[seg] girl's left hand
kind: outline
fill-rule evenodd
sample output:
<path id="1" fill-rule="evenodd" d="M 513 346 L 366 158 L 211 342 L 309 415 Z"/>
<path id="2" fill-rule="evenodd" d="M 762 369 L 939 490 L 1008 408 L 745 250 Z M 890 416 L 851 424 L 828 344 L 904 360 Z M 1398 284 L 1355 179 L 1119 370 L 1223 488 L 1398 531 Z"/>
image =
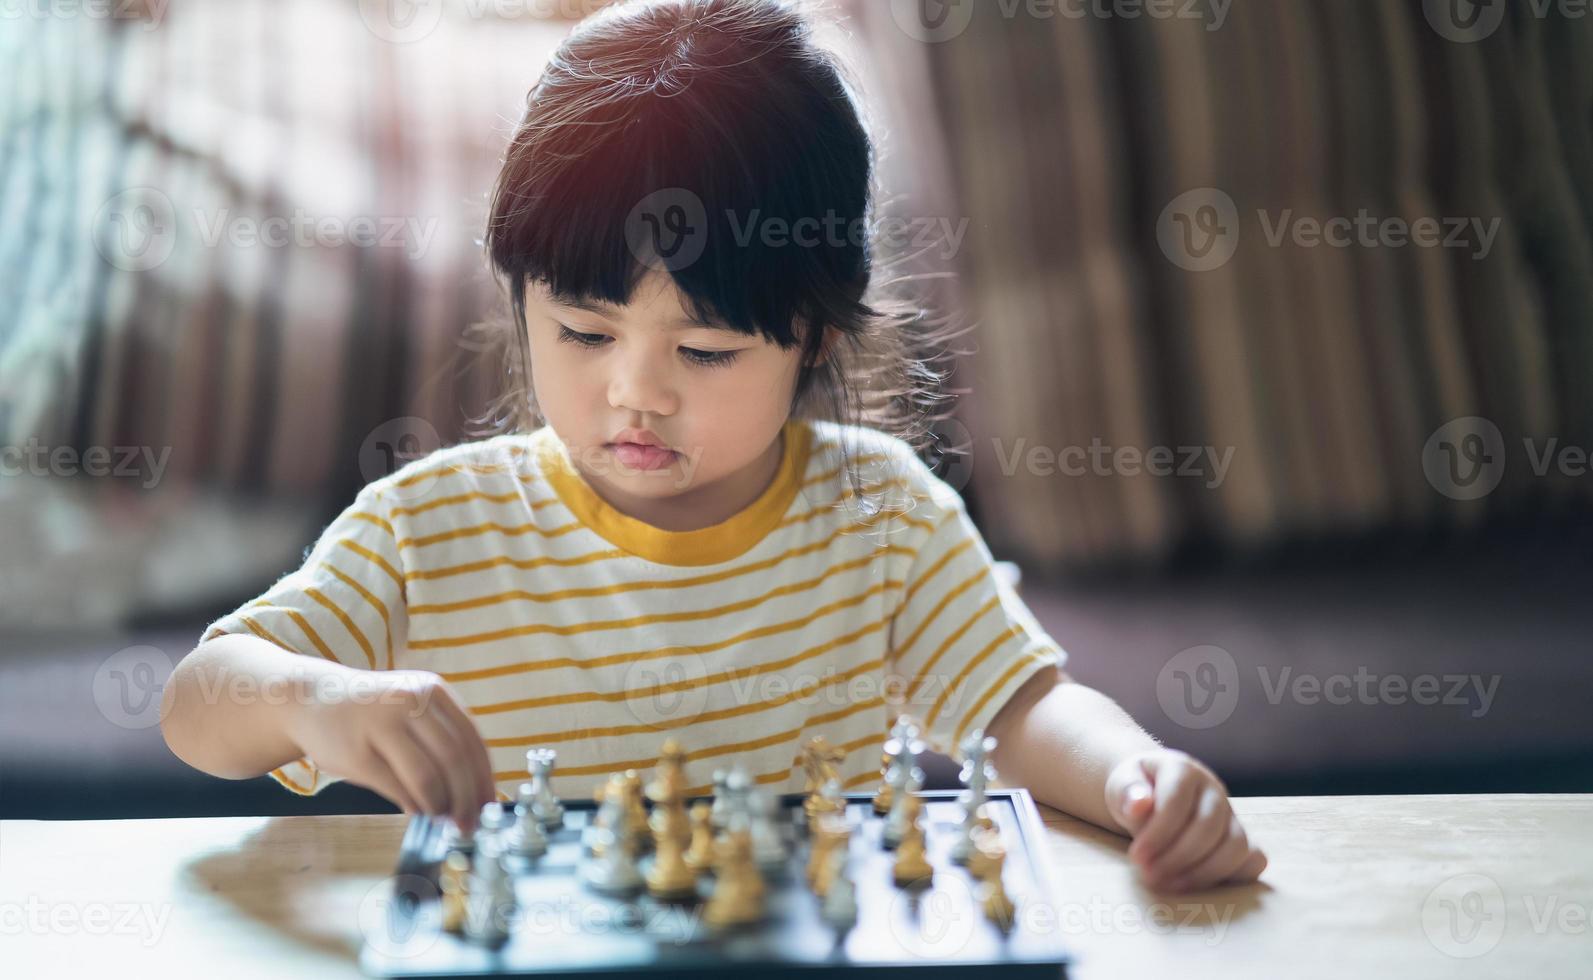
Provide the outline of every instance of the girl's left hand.
<path id="1" fill-rule="evenodd" d="M 1267 857 L 1248 840 L 1236 814 L 1232 811 L 1225 786 L 1209 768 L 1181 751 L 1162 749 L 1130 756 L 1113 768 L 1105 784 L 1108 811 L 1134 838 L 1127 852 L 1148 886 L 1159 891 L 1184 892 L 1222 884 L 1240 884 L 1254 881 L 1267 866 Z"/>

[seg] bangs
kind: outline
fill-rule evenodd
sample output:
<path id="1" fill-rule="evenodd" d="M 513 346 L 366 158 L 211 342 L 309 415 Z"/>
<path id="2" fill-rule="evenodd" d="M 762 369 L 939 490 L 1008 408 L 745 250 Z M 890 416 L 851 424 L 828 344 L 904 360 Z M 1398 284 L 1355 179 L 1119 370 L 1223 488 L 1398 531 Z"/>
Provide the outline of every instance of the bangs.
<path id="1" fill-rule="evenodd" d="M 777 5 L 726 0 L 688 0 L 677 3 L 619 6 L 582 24 L 562 45 L 529 97 L 527 112 L 508 148 L 493 196 L 486 237 L 488 258 L 507 283 L 518 315 L 529 282 L 542 282 L 556 299 L 628 304 L 639 281 L 653 269 L 670 274 L 689 313 L 790 349 L 803 341 L 794 331 L 801 322 L 849 324 L 870 313 L 864 301 L 871 269 L 867 211 L 872 167 L 870 144 L 840 74 L 826 56 L 804 45 L 808 25 Z"/>

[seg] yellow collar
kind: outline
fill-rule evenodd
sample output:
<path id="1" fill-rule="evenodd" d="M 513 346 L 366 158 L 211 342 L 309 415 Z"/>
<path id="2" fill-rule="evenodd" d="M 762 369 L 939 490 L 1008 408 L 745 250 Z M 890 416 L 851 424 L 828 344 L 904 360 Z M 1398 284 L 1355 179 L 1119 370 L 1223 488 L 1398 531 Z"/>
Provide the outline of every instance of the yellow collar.
<path id="1" fill-rule="evenodd" d="M 703 566 L 728 561 L 750 550 L 776 526 L 801 487 L 811 448 L 812 431 L 802 420 L 793 418 L 783 426 L 784 448 L 781 462 L 771 483 L 751 504 L 721 523 L 690 531 L 667 531 L 621 512 L 598 495 L 574 466 L 567 449 L 550 427 L 545 426 L 530 435 L 534 459 L 563 504 L 587 527 L 625 551 L 657 563 L 681 566 Z"/>

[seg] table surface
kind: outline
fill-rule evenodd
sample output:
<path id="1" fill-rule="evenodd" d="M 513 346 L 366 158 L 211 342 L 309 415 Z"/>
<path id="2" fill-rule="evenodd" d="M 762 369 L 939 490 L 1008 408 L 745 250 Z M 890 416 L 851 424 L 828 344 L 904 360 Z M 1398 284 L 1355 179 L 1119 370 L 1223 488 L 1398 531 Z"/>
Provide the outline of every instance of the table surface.
<path id="1" fill-rule="evenodd" d="M 1178 896 L 1155 894 L 1140 886 L 1124 856 L 1126 840 L 1043 807 L 1057 895 L 1019 897 L 1019 912 L 1040 927 L 1062 929 L 1076 958 L 1072 975 L 1079 978 L 1389 976 L 1419 978 L 1593 976 L 1593 795 L 1428 796 L 1239 798 L 1233 804 L 1272 861 L 1260 883 Z M 0 940 L 8 978 L 97 975 L 184 976 L 221 969 L 228 980 L 254 976 L 355 977 L 366 928 L 378 929 L 405 818 L 397 815 L 87 821 L 0 821 Z"/>

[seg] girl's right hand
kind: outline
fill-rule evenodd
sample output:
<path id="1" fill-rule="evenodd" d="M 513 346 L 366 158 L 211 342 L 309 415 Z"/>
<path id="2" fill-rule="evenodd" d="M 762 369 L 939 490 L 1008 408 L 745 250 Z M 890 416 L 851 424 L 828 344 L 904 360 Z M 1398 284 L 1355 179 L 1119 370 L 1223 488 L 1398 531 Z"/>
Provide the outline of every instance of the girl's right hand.
<path id="1" fill-rule="evenodd" d="M 298 699 L 286 733 L 321 770 L 379 793 L 410 814 L 449 815 L 465 833 L 473 831 L 482 806 L 498 798 L 487 748 L 461 700 L 439 675 L 425 670 L 352 671 L 343 686 L 318 684 L 314 697 Z"/>

